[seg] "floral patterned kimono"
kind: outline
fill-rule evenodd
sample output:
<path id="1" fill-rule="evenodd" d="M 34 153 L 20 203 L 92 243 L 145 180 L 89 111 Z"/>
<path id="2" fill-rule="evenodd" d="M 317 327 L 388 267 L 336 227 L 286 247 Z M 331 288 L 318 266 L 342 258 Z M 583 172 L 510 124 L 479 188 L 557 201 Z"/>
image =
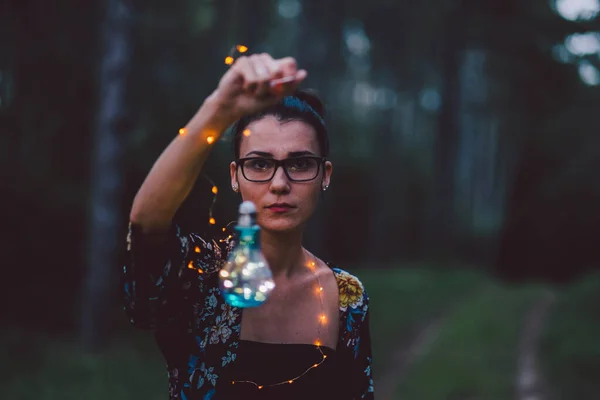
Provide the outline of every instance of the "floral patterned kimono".
<path id="1" fill-rule="evenodd" d="M 127 258 L 123 269 L 122 286 L 125 311 L 131 323 L 138 327 L 154 331 L 158 345 L 167 363 L 170 399 L 209 399 L 216 395 L 218 378 L 230 364 L 235 362 L 241 327 L 241 310 L 226 303 L 220 293 L 217 276 L 233 244 L 229 237 L 208 242 L 194 234 L 183 234 L 177 225 L 173 225 L 166 244 L 162 246 L 148 245 L 138 226 L 130 224 L 127 240 Z M 339 336 L 336 353 L 343 361 L 344 368 L 343 376 L 348 396 L 340 399 L 373 399 L 372 361 L 369 328 L 368 297 L 361 282 L 354 276 L 343 270 L 330 265 L 336 278 L 339 289 Z"/>

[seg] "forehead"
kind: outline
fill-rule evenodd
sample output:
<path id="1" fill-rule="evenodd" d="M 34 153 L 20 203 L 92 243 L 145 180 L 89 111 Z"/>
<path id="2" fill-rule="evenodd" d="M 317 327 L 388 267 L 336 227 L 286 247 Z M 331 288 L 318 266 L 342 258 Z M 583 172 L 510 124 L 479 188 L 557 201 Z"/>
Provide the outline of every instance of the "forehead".
<path id="1" fill-rule="evenodd" d="M 247 128 L 251 131 L 249 136 L 242 136 L 242 140 L 240 146 L 240 157 L 244 157 L 249 153 L 255 151 L 270 153 L 276 158 L 285 158 L 291 153 L 295 152 L 308 151 L 318 155 L 319 149 L 316 132 L 313 127 L 302 121 L 279 121 L 273 116 L 267 116 L 259 120 L 253 121 Z"/>

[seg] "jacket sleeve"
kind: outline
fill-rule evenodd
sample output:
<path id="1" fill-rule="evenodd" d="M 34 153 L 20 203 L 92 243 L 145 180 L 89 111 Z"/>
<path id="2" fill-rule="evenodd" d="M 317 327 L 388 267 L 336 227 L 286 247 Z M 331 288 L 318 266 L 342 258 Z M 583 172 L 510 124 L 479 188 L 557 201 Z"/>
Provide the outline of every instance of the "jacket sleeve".
<path id="1" fill-rule="evenodd" d="M 355 362 L 356 367 L 355 370 L 357 386 L 357 399 L 363 399 L 374 400 L 374 391 L 372 369 L 372 355 L 370 331 L 370 322 L 369 299 L 365 292 L 364 305 L 364 316 L 359 328 L 360 332 L 357 355 Z"/>
<path id="2" fill-rule="evenodd" d="M 120 288 L 125 313 L 133 325 L 140 328 L 153 330 L 182 323 L 191 318 L 191 307 L 201 294 L 204 288 L 204 276 L 216 268 L 223 256 L 221 249 L 214 241 L 208 242 L 194 234 L 184 234 L 178 226 L 173 224 L 167 235 L 159 240 L 152 240 L 141 232 L 141 227 L 129 222 L 125 260 L 122 271 Z"/>

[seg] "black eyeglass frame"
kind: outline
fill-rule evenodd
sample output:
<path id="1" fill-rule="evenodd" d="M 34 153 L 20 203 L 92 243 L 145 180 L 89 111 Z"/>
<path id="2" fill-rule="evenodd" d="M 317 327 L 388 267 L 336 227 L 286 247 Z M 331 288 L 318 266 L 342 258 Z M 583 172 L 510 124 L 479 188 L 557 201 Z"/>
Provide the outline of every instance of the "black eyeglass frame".
<path id="1" fill-rule="evenodd" d="M 236 160 L 236 169 L 242 169 L 242 174 L 247 181 L 258 183 L 265 183 L 271 181 L 275 175 L 279 167 L 282 167 L 287 178 L 292 182 L 309 182 L 314 180 L 318 177 L 321 170 L 321 165 L 324 165 L 327 160 L 325 157 L 311 156 L 299 156 L 295 157 L 290 157 L 282 160 L 266 157 L 252 157 L 240 158 Z M 317 170 L 314 177 L 309 179 L 302 179 L 300 180 L 291 178 L 284 164 L 285 163 L 291 160 L 297 160 L 300 159 L 311 159 L 317 161 Z M 243 165 L 246 161 L 250 161 L 252 160 L 267 160 L 275 163 L 275 167 L 271 176 L 269 179 L 257 180 L 248 179 L 246 176 Z"/>

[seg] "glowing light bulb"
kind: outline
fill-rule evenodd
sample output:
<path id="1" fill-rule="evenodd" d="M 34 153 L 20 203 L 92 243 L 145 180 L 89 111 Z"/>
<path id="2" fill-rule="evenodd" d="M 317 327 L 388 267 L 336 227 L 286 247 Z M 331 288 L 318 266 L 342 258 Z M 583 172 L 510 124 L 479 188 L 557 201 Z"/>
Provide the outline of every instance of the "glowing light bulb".
<path id="1" fill-rule="evenodd" d="M 196 246 L 194 249 L 194 250 L 196 253 L 200 253 L 201 251 L 200 247 Z"/>
<path id="2" fill-rule="evenodd" d="M 251 134 L 251 130 L 249 129 L 244 129 L 243 132 L 242 132 L 245 137 L 249 137 Z"/>
<path id="3" fill-rule="evenodd" d="M 246 201 L 241 204 L 239 210 L 239 216 L 235 230 L 238 236 L 237 243 L 230 253 L 228 258 L 219 275 L 220 287 L 226 302 L 232 306 L 242 308 L 259 306 L 268 298 L 275 286 L 271 271 L 260 248 L 260 228 L 256 222 L 256 206 L 251 202 Z"/>
<path id="4" fill-rule="evenodd" d="M 216 224 L 216 221 L 212 216 L 209 220 L 209 224 L 213 225 Z"/>
<path id="5" fill-rule="evenodd" d="M 193 261 L 190 261 L 188 265 L 188 268 L 191 269 L 195 269 L 195 266 L 193 265 Z"/>
<path id="6" fill-rule="evenodd" d="M 248 47 L 243 45 L 237 45 L 236 48 L 240 53 L 244 53 L 248 51 Z"/>
<path id="7" fill-rule="evenodd" d="M 225 59 L 225 64 L 228 65 L 232 65 L 234 61 L 234 58 L 230 56 L 227 56 Z"/>
<path id="8" fill-rule="evenodd" d="M 180 130 L 179 128 L 179 134 L 181 135 L 185 135 L 186 131 L 185 128 L 181 128 Z"/>
<path id="9" fill-rule="evenodd" d="M 210 144 L 214 143 L 215 139 L 213 136 L 208 136 L 207 139 L 206 138 L 208 144 Z"/>
<path id="10" fill-rule="evenodd" d="M 218 189 L 217 186 L 213 186 L 212 188 L 212 192 L 213 194 L 217 194 L 218 193 Z"/>

